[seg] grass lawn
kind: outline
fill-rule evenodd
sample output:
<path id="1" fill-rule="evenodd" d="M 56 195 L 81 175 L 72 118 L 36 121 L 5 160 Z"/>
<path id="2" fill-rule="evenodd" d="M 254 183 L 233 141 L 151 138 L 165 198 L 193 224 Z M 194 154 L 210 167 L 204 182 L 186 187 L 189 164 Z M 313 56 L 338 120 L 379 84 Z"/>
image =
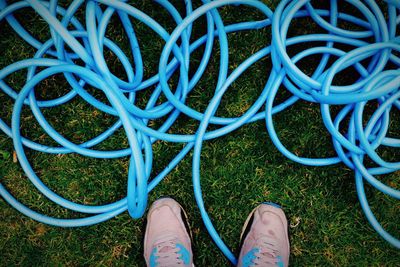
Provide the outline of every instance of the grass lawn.
<path id="1" fill-rule="evenodd" d="M 237 249 L 241 228 L 249 212 L 261 201 L 274 201 L 282 205 L 290 221 L 291 253 L 290 261 L 293 266 L 399 266 L 400 252 L 380 238 L 364 217 L 356 195 L 353 171 L 340 164 L 328 167 L 307 167 L 293 162 L 283 156 L 272 143 L 266 131 L 264 120 L 245 126 L 226 136 L 204 143 L 201 173 L 205 204 L 216 227 L 230 248 Z M 104 223 L 88 227 L 70 229 L 53 227 L 36 222 L 22 215 L 0 198 L 0 266 L 56 266 L 60 265 L 73 266 L 144 266 L 142 247 L 145 219 L 134 220 L 125 213 Z M 26 149 L 27 155 L 37 173 L 49 187 L 66 198 L 85 204 L 102 204 L 118 200 L 126 195 L 126 180 L 129 158 L 103 160 L 83 157 L 75 154 L 61 155 L 50 155 Z M 194 199 L 191 178 L 191 155 L 188 155 L 149 195 L 149 203 L 161 196 L 171 195 L 184 206 L 188 214 L 194 236 L 195 262 L 197 266 L 230 266 L 228 262 L 212 242 L 203 224 Z M 323 125 L 318 105 L 304 102 L 299 102 L 274 117 L 277 130 L 284 144 L 298 155 L 327 157 L 335 154 L 329 135 Z M 50 123 L 65 136 L 77 144 L 101 133 L 117 119 L 99 111 L 77 98 L 62 106 L 43 110 Z M 46 214 L 62 218 L 79 218 L 79 214 L 67 211 L 50 202 L 33 187 L 15 160 L 12 140 L 0 132 L 0 181 L 16 197 L 31 208 Z M 234 117 L 243 114 L 257 98 L 267 80 L 272 60 L 268 57 L 254 65 L 234 83 L 224 97 L 217 115 Z M 270 28 L 260 30 L 229 34 L 231 71 L 252 54 L 270 43 Z M 399 237 L 400 227 L 400 207 L 398 202 L 367 186 L 366 190 L 372 209 L 385 228 Z M 0 21 L 0 69 L 15 61 L 33 56 L 35 50 L 24 43 L 5 21 Z M 190 95 L 188 105 L 203 112 L 215 89 L 218 72 L 219 50 L 216 41 L 211 62 L 199 84 Z M 155 73 L 164 42 L 142 24 L 134 20 L 145 63 L 145 78 Z M 182 145 L 158 141 L 153 145 L 154 163 L 151 177 L 157 175 L 181 149 Z M 50 99 L 65 94 L 70 88 L 61 75 L 44 80 L 36 89 L 38 99 Z M 23 134 L 41 144 L 56 145 L 39 127 L 28 107 L 24 109 L 21 122 Z M 31 11 L 17 12 L 17 17 L 41 41 L 49 39 L 48 26 Z M 228 7 L 220 9 L 226 25 L 243 20 L 262 19 L 262 15 L 249 8 Z M 161 7 L 148 0 L 137 5 L 172 32 L 174 23 Z M 127 43 L 118 20 L 114 18 L 106 33 L 127 52 Z M 182 116 L 170 131 L 177 133 L 194 133 L 199 123 Z M 123 131 L 118 131 L 114 136 L 95 148 L 102 149 L 113 149 L 126 147 L 126 139 Z M 289 37 L 300 33 L 322 31 L 309 20 L 301 19 L 293 24 Z M 0 117 L 10 124 L 13 102 L 4 93 L 0 92 Z M 25 70 L 9 76 L 6 82 L 18 91 L 25 82 Z M 390 135 L 400 137 L 400 113 L 392 110 Z M 105 53 L 111 70 L 115 73 L 121 73 L 121 65 L 107 49 Z M 400 172 L 382 177 L 382 181 L 400 189 Z M 379 149 L 386 160 L 399 161 L 400 151 Z M 194 24 L 193 39 L 205 33 L 204 18 Z M 310 74 L 320 58 L 310 58 L 300 66 Z M 351 71 L 342 73 L 340 82 L 353 82 L 354 76 Z M 202 50 L 193 55 L 193 67 L 197 66 Z M 144 104 L 149 93 L 138 94 L 140 105 Z M 100 99 L 107 100 L 97 91 L 88 89 Z M 289 95 L 282 89 L 278 102 Z M 183 1 L 173 1 L 181 12 Z M 293 47 L 290 52 L 294 53 L 303 47 Z M 273 10 L 276 1 L 269 4 Z"/>

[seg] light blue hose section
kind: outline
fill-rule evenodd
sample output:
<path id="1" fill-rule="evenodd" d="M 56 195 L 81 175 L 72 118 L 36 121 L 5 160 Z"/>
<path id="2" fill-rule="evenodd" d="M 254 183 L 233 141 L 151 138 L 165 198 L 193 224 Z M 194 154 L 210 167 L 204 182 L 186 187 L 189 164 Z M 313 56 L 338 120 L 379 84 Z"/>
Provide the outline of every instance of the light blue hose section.
<path id="1" fill-rule="evenodd" d="M 4 0 L 0 0 L 0 20 L 6 20 L 19 36 L 37 51 L 34 57 L 13 63 L 0 70 L 0 90 L 14 100 L 11 126 L 0 118 L 0 129 L 12 139 L 20 164 L 32 184 L 51 201 L 63 207 L 87 215 L 77 219 L 57 219 L 33 211 L 13 197 L 1 183 L 0 194 L 12 206 L 24 214 L 38 221 L 52 225 L 66 227 L 87 226 L 102 222 L 126 211 L 134 218 L 141 218 L 146 210 L 148 195 L 189 152 L 193 151 L 192 175 L 195 198 L 206 228 L 215 243 L 232 263 L 236 265 L 236 257 L 220 237 L 207 212 L 201 188 L 200 160 L 203 142 L 226 135 L 246 124 L 264 120 L 270 137 L 277 149 L 291 160 L 308 166 L 326 166 L 342 162 L 354 171 L 358 197 L 366 217 L 376 231 L 393 246 L 400 248 L 400 240 L 387 232 L 376 219 L 369 206 L 364 189 L 366 183 L 390 197 L 400 200 L 400 191 L 380 181 L 379 176 L 400 171 L 400 162 L 386 162 L 377 151 L 381 147 L 400 148 L 400 138 L 388 134 L 391 121 L 391 111 L 400 108 L 400 36 L 395 35 L 400 23 L 400 4 L 395 0 L 385 1 L 385 10 L 381 10 L 374 1 L 346 0 L 363 15 L 358 18 L 339 9 L 336 0 L 330 0 L 329 10 L 316 9 L 309 0 L 283 0 L 274 11 L 259 0 L 203 0 L 203 5 L 194 10 L 190 0 L 184 1 L 186 9 L 183 15 L 168 0 L 155 2 L 169 13 L 175 24 L 174 30 L 170 33 L 153 18 L 124 1 L 112 0 L 73 0 L 67 8 L 61 7 L 56 0 L 45 1 L 29 0 L 9 4 Z M 83 156 L 106 159 L 130 157 L 126 197 L 116 202 L 97 206 L 78 204 L 55 193 L 43 183 L 33 169 L 25 153 L 25 147 L 41 152 L 55 154 L 77 153 Z M 288 150 L 280 140 L 274 126 L 273 115 L 286 109 L 300 100 L 319 103 L 324 126 L 331 135 L 335 156 L 327 158 L 309 158 L 299 156 Z M 78 96 L 94 107 L 117 118 L 115 123 L 101 134 L 80 144 L 75 144 L 54 129 L 42 113 L 42 109 L 63 105 Z M 215 116 L 222 98 L 230 87 L 249 67 L 268 56 L 272 59 L 273 67 L 270 73 L 266 73 L 264 89 L 248 110 L 239 117 L 228 118 Z M 272 41 L 243 61 L 234 71 L 229 72 L 229 45 L 227 35 L 233 32 L 263 29 L 267 27 L 272 29 Z M 218 76 L 215 92 L 204 114 L 185 104 L 205 73 L 217 40 L 220 54 Z M 140 41 L 136 36 L 132 19 L 139 21 L 160 37 L 165 43 L 159 62 L 158 72 L 146 79 Z M 50 39 L 42 43 L 29 33 L 12 14 L 26 8 L 34 9 L 49 25 Z M 183 148 L 157 177 L 150 177 L 153 160 L 152 144 L 160 140 L 184 144 Z M 24 106 L 28 106 L 41 127 L 59 146 L 49 146 L 35 142 L 21 135 L 21 111 Z M 61 73 L 70 86 L 70 91 L 61 97 L 48 100 L 36 100 L 34 90 L 44 79 Z M 219 9 L 227 5 L 248 6 L 264 15 L 266 19 L 259 21 L 249 21 L 225 25 Z M 129 42 L 131 57 L 105 34 L 112 17 L 118 17 Z M 126 133 L 129 147 L 109 151 L 97 150 L 93 148 L 111 137 L 121 126 Z M 320 32 L 288 37 L 292 22 L 306 17 L 312 19 L 320 28 Z M 198 121 L 199 126 L 195 134 L 175 134 L 170 129 L 182 114 Z M 110 71 L 104 56 L 104 48 L 111 50 L 121 63 L 125 72 L 126 80 L 119 78 Z M 27 69 L 26 83 L 19 92 L 6 83 L 6 77 L 22 69 Z M 357 78 L 353 84 L 337 85 L 333 82 L 337 74 L 348 68 L 354 68 Z M 322 58 L 312 75 L 305 74 L 296 64 L 310 57 Z M 200 16 L 205 18 L 206 34 L 195 41 L 192 36 L 192 25 Z M 151 89 L 151 96 L 143 109 L 137 105 L 137 92 Z M 102 91 L 108 99 L 108 103 L 104 103 L 84 89 L 89 85 Z M 205 49 L 196 69 L 190 69 L 191 54 L 200 48 Z M 278 91 L 287 89 L 293 95 L 279 104 L 273 104 Z M 289 46 L 307 44 L 312 46 L 292 56 L 286 51 Z M 364 116 L 365 106 L 372 101 L 377 108 L 370 117 Z M 338 25 L 339 20 L 353 25 L 359 30 L 342 29 Z M 150 126 L 149 122 L 161 118 L 165 120 L 158 130 Z M 180 74 L 176 88 L 170 88 L 169 81 L 174 74 Z M 74 16 L 78 9 L 85 9 L 84 22 L 80 21 Z M 364 163 L 367 158 L 374 163 L 374 167 L 367 167 Z M 332 106 L 339 111 L 332 114 Z M 215 126 L 213 130 L 208 130 L 210 124 Z M 74 64 L 78 58 L 82 65 Z"/>

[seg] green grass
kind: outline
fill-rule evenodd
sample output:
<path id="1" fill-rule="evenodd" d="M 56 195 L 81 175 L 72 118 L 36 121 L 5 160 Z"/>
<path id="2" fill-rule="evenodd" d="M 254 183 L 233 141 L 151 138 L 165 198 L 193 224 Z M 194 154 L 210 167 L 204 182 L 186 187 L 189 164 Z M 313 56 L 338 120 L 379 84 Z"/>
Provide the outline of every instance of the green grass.
<path id="1" fill-rule="evenodd" d="M 356 195 L 353 172 L 342 164 L 329 167 L 307 167 L 288 160 L 274 147 L 265 129 L 265 122 L 261 121 L 243 127 L 227 136 L 204 143 L 201 174 L 205 203 L 216 228 L 230 247 L 237 249 L 241 228 L 249 212 L 259 203 L 267 200 L 282 204 L 290 222 L 291 250 L 291 264 L 297 266 L 398 266 L 400 253 L 378 236 L 365 219 Z M 0 199 L 0 266 L 22 266 L 83 266 L 144 266 L 142 241 L 145 219 L 133 220 L 125 213 L 104 223 L 88 227 L 70 229 L 53 227 L 36 222 L 20 214 Z M 126 178 L 129 159 L 105 160 L 86 158 L 75 154 L 65 155 L 48 155 L 27 149 L 27 155 L 34 168 L 46 185 L 66 198 L 85 204 L 103 204 L 123 198 L 126 193 Z M 275 116 L 275 124 L 282 141 L 291 151 L 304 156 L 332 156 L 334 153 L 329 136 L 324 128 L 317 104 L 299 103 Z M 191 155 L 188 155 L 150 195 L 150 203 L 161 196 L 169 195 L 182 203 L 188 213 L 194 235 L 195 261 L 197 266 L 229 266 L 228 262 L 211 241 L 202 222 L 192 193 L 191 176 Z M 45 115 L 54 127 L 71 140 L 78 143 L 98 135 L 115 121 L 114 117 L 101 113 L 80 99 L 76 99 L 61 107 L 43 110 Z M 37 192 L 14 159 L 12 141 L 0 132 L 0 180 L 14 196 L 33 209 L 60 218 L 76 218 L 80 215 L 58 207 Z M 271 63 L 269 57 L 257 63 L 233 84 L 222 100 L 218 116 L 238 116 L 248 109 L 261 91 L 267 79 Z M 270 42 L 270 29 L 229 34 L 231 71 L 250 55 Z M 367 196 L 377 217 L 390 232 L 398 236 L 400 216 L 399 202 L 389 198 L 367 186 Z M 35 50 L 26 46 L 3 20 L 0 24 L 0 68 L 20 59 L 31 57 Z M 204 111 L 213 94 L 218 71 L 219 51 L 216 43 L 212 61 L 201 81 L 188 100 L 191 107 Z M 140 23 L 135 23 L 145 62 L 145 72 L 147 77 L 155 72 L 163 42 Z M 181 149 L 182 145 L 159 142 L 154 144 L 154 164 L 151 178 L 158 174 Z M 24 109 L 21 131 L 33 140 L 45 144 L 54 145 L 54 141 L 44 134 L 29 109 Z M 64 94 L 69 88 L 61 76 L 45 80 L 36 90 L 38 98 L 49 99 Z M 26 10 L 18 16 L 30 29 L 41 40 L 48 39 L 48 27 L 33 13 Z M 227 24 L 240 20 L 262 18 L 260 14 L 248 9 L 229 7 L 220 11 Z M 155 4 L 146 1 L 139 7 L 172 30 L 172 20 Z M 182 116 L 171 131 L 178 133 L 194 133 L 199 123 Z M 112 149 L 126 147 L 124 132 L 120 131 L 96 149 Z M 119 23 L 115 19 L 106 33 L 126 50 L 127 46 Z M 13 104 L 9 98 L 0 92 L 0 117 L 9 123 Z M 302 20 L 295 24 L 292 35 L 303 31 L 319 31 L 310 21 Z M 17 90 L 23 85 L 25 72 L 18 72 L 6 81 Z M 399 111 L 393 111 L 390 134 L 399 137 Z M 382 177 L 383 182 L 399 188 L 399 172 Z M 120 73 L 121 68 L 113 55 L 107 52 L 109 63 L 114 73 Z M 387 160 L 395 161 L 400 159 L 399 151 L 381 150 Z M 303 63 L 305 72 L 310 73 L 318 61 L 318 57 Z M 199 36 L 204 33 L 201 20 L 195 24 L 194 36 Z M 343 73 L 343 82 L 353 80 L 351 73 Z M 197 64 L 201 52 L 194 54 L 193 67 Z M 288 94 L 282 93 L 278 99 L 284 99 Z M 148 97 L 145 93 L 139 96 Z"/>

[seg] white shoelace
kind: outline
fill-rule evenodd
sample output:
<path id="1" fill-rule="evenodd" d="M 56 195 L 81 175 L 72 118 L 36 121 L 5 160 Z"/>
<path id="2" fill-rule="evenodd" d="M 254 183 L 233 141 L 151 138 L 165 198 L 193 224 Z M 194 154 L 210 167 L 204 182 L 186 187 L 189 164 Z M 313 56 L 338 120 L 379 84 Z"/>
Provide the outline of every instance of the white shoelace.
<path id="1" fill-rule="evenodd" d="M 254 266 L 268 266 L 275 267 L 277 266 L 279 249 L 276 242 L 272 240 L 261 239 L 256 243 L 258 243 L 259 251 L 254 254 L 256 258 L 253 260 Z"/>
<path id="2" fill-rule="evenodd" d="M 182 265 L 183 267 L 184 263 L 180 256 L 179 252 L 180 250 L 176 245 L 176 240 L 172 239 L 167 239 L 165 240 L 161 240 L 156 244 L 157 250 L 158 251 L 154 254 L 157 258 L 156 262 L 158 263 L 157 267 L 175 267 L 178 265 Z"/>

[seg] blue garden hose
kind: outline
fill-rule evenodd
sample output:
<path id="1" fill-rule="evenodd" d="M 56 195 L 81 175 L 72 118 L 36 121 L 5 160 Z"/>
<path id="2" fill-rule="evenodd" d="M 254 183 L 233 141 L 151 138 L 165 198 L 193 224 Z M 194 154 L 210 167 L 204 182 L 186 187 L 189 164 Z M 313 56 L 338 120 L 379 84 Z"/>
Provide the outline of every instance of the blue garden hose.
<path id="1" fill-rule="evenodd" d="M 16 199 L 0 183 L 0 195 L 12 206 L 24 214 L 38 221 L 55 226 L 70 227 L 86 226 L 102 222 L 126 211 L 134 218 L 142 217 L 147 206 L 148 193 L 193 149 L 192 175 L 195 198 L 205 225 L 215 243 L 232 263 L 236 264 L 236 258 L 215 229 L 206 209 L 201 188 L 200 159 L 203 142 L 225 135 L 248 123 L 264 120 L 271 140 L 280 152 L 293 161 L 310 166 L 326 166 L 342 162 L 355 172 L 357 194 L 363 210 L 372 226 L 385 240 L 400 249 L 400 240 L 384 230 L 370 209 L 364 190 L 364 182 L 395 199 L 400 199 L 400 191 L 380 181 L 378 176 L 400 171 L 400 162 L 386 162 L 376 151 L 381 147 L 400 148 L 400 139 L 388 135 L 391 109 L 400 109 L 400 36 L 396 36 L 396 29 L 400 23 L 400 5 L 398 1 L 386 1 L 385 12 L 372 0 L 347 0 L 363 17 L 339 12 L 336 0 L 330 0 L 329 10 L 314 8 L 309 0 L 282 0 L 274 12 L 262 2 L 254 0 L 203 0 L 203 5 L 193 10 L 191 1 L 185 1 L 186 13 L 183 17 L 171 3 L 161 0 L 155 1 L 170 14 L 177 26 L 171 34 L 153 18 L 124 1 L 106 0 L 75 0 L 65 9 L 55 1 L 28 0 L 7 4 L 5 0 L 0 0 L 0 20 L 5 19 L 18 35 L 36 50 L 35 57 L 13 63 L 0 70 L 0 89 L 14 101 L 11 127 L 0 118 L 0 129 L 13 140 L 18 159 L 26 175 L 37 189 L 51 201 L 67 209 L 90 215 L 79 219 L 57 219 L 31 210 Z M 130 156 L 126 197 L 113 203 L 97 206 L 78 204 L 53 192 L 40 180 L 26 157 L 24 147 L 45 153 L 58 154 L 76 153 L 88 157 L 108 159 Z M 274 128 L 273 115 L 284 110 L 300 100 L 320 104 L 324 124 L 331 136 L 336 156 L 328 158 L 308 158 L 297 156 L 285 147 Z M 101 134 L 81 144 L 71 142 L 54 129 L 40 110 L 62 105 L 76 97 L 80 97 L 97 109 L 118 118 L 116 122 Z M 222 98 L 233 82 L 252 65 L 270 55 L 273 66 L 263 90 L 249 109 L 239 117 L 228 118 L 214 116 Z M 272 28 L 272 41 L 242 62 L 236 69 L 229 73 L 229 45 L 227 35 L 233 32 Z M 220 61 L 217 85 L 205 113 L 194 110 L 185 103 L 205 72 L 216 40 L 219 44 Z M 166 41 L 159 62 L 158 74 L 144 80 L 144 67 L 140 47 L 131 18 L 138 20 Z M 24 8 L 32 8 L 49 24 L 51 38 L 42 44 L 14 18 L 13 13 Z M 150 177 L 153 158 L 152 144 L 159 140 L 186 144 L 168 166 L 155 177 Z M 35 118 L 43 129 L 60 146 L 48 146 L 32 141 L 20 134 L 21 111 L 24 106 L 29 106 Z M 225 25 L 217 9 L 227 5 L 247 5 L 266 15 L 264 20 Z M 49 100 L 36 100 L 34 90 L 40 82 L 56 74 L 62 74 L 72 88 L 63 96 Z M 104 35 L 113 15 L 119 18 L 129 42 L 133 62 L 118 45 Z M 325 32 L 288 37 L 288 31 L 294 19 L 309 17 Z M 105 151 L 92 148 L 110 138 L 121 126 L 126 133 L 129 147 L 118 150 Z M 170 129 L 182 114 L 198 121 L 199 125 L 196 134 L 173 134 Z M 111 73 L 104 57 L 104 47 L 110 49 L 122 63 L 127 79 L 123 80 Z M 28 69 L 25 85 L 18 93 L 3 80 L 8 76 L 21 69 Z M 348 85 L 332 85 L 336 74 L 350 67 L 354 68 L 359 76 L 355 83 Z M 322 58 L 311 77 L 299 69 L 296 63 L 316 55 Z M 206 34 L 191 43 L 192 23 L 202 16 L 206 17 Z M 137 91 L 153 90 L 144 110 L 137 106 Z M 190 57 L 200 46 L 205 49 L 197 69 L 190 70 Z M 282 103 L 274 105 L 275 95 L 283 87 L 293 95 Z M 102 91 L 110 104 L 103 103 L 84 88 L 88 85 Z M 298 44 L 314 45 L 291 57 L 287 52 L 287 47 Z M 369 101 L 377 102 L 377 108 L 365 124 L 364 108 Z M 338 27 L 338 20 L 353 24 L 361 31 L 346 30 Z M 76 18 L 75 14 L 83 5 L 85 9 L 85 26 Z M 149 121 L 168 117 L 157 130 L 149 126 Z M 177 72 L 180 78 L 176 88 L 171 88 L 168 82 Z M 368 158 L 374 162 L 375 167 L 366 167 L 364 161 Z M 333 105 L 341 110 L 333 117 L 330 110 Z M 352 48 L 345 51 L 334 44 L 344 44 Z M 77 59 L 81 59 L 83 66 L 73 63 Z M 214 130 L 207 130 L 210 124 L 218 127 Z M 343 124 L 348 121 L 347 129 L 343 130 Z M 162 95 L 167 99 L 159 104 Z M 71 24 L 75 29 L 68 29 Z"/>

